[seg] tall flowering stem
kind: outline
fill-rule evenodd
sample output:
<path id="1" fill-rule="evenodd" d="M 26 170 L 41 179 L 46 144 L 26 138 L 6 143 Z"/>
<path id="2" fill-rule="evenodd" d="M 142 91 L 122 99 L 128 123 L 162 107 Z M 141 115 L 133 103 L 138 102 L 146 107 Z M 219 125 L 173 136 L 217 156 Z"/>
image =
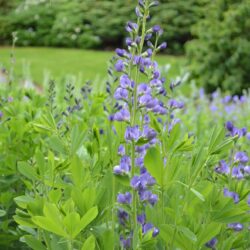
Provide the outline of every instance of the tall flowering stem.
<path id="1" fill-rule="evenodd" d="M 126 29 L 130 36 L 126 38 L 127 49 L 116 49 L 117 59 L 115 66 L 116 71 L 121 73 L 119 80 L 120 82 L 114 93 L 114 97 L 116 101 L 114 112 L 110 117 L 111 122 L 121 122 L 126 124 L 125 134 L 121 142 L 126 144 L 121 144 L 118 149 L 118 153 L 120 156 L 120 163 L 113 168 L 114 174 L 130 179 L 130 188 L 124 192 L 118 193 L 117 197 L 118 209 L 118 216 L 120 232 L 120 242 L 123 249 L 139 249 L 143 240 L 144 235 L 151 234 L 151 237 L 156 237 L 160 230 L 147 221 L 145 213 L 145 206 L 149 206 L 153 207 L 158 200 L 158 196 L 152 192 L 152 188 L 156 182 L 144 165 L 144 156 L 146 155 L 147 149 L 159 143 L 157 138 L 158 134 L 154 129 L 150 127 L 150 116 L 164 116 L 170 108 L 168 104 L 164 104 L 161 100 L 161 96 L 166 96 L 166 91 L 164 87 L 165 79 L 161 77 L 157 62 L 153 59 L 156 53 L 161 50 L 166 48 L 166 42 L 158 45 L 158 41 L 163 32 L 159 25 L 155 25 L 147 30 L 146 24 L 150 17 L 149 12 L 151 7 L 158 5 L 158 1 L 146 0 L 139 0 L 138 5 L 136 8 L 137 23 L 127 22 Z M 171 105 L 179 106 L 179 103 L 173 100 Z M 147 79 L 141 82 L 140 79 Z"/>

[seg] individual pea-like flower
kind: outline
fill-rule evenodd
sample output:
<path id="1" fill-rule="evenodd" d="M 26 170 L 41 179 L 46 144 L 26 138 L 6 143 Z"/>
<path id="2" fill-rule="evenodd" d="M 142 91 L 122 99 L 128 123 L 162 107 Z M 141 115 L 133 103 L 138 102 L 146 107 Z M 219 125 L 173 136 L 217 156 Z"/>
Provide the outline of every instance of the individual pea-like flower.
<path id="1" fill-rule="evenodd" d="M 136 31 L 138 29 L 138 25 L 135 23 L 129 21 L 128 23 L 127 21 L 127 24 L 125 28 L 127 32 L 131 33 L 132 32 Z"/>
<path id="2" fill-rule="evenodd" d="M 246 135 L 246 137 L 249 141 L 250 139 L 250 133 L 249 131 Z"/>
<path id="3" fill-rule="evenodd" d="M 135 12 L 137 16 L 138 17 L 143 17 L 142 13 L 141 12 L 139 7 L 138 6 L 135 8 Z"/>
<path id="4" fill-rule="evenodd" d="M 118 155 L 123 156 L 125 155 L 125 147 L 122 145 L 121 144 L 118 148 Z"/>
<path id="5" fill-rule="evenodd" d="M 244 169 L 244 175 L 250 175 L 250 166 L 245 166 Z"/>
<path id="6" fill-rule="evenodd" d="M 147 202 L 153 206 L 155 205 L 158 200 L 158 196 L 157 195 L 152 193 L 151 191 L 147 190 L 140 190 L 139 193 L 140 200 L 143 202 Z"/>
<path id="7" fill-rule="evenodd" d="M 123 155 L 120 161 L 120 164 L 116 166 L 115 166 L 113 170 L 114 174 L 118 175 L 122 175 L 127 174 L 130 172 L 131 166 L 131 160 L 129 156 L 124 155 L 124 157 Z"/>
<path id="8" fill-rule="evenodd" d="M 227 163 L 223 160 L 222 159 L 219 163 L 219 165 L 214 168 L 215 172 L 222 174 L 229 174 L 230 172 L 230 168 Z"/>
<path id="9" fill-rule="evenodd" d="M 231 223 L 227 225 L 228 227 L 229 228 L 235 230 L 233 231 L 238 231 L 238 232 L 243 230 L 244 227 L 243 226 L 241 223 Z"/>
<path id="10" fill-rule="evenodd" d="M 118 100 L 126 100 L 128 97 L 129 93 L 127 89 L 121 88 L 117 88 L 114 94 L 114 98 Z"/>
<path id="11" fill-rule="evenodd" d="M 236 153 L 234 157 L 234 162 L 238 162 L 243 164 L 248 162 L 249 160 L 249 159 L 245 152 L 240 151 Z"/>
<path id="12" fill-rule="evenodd" d="M 115 65 L 115 68 L 117 72 L 123 72 L 125 68 L 124 62 L 122 60 L 118 60 Z"/>
<path id="13" fill-rule="evenodd" d="M 144 158 L 142 157 L 137 157 L 135 160 L 135 162 L 136 166 L 140 167 L 140 168 L 144 166 Z"/>
<path id="14" fill-rule="evenodd" d="M 148 139 L 148 140 L 152 140 L 152 139 L 156 138 L 157 134 L 155 130 L 151 128 L 147 125 L 144 125 L 143 129 L 142 136 Z"/>
<path id="15" fill-rule="evenodd" d="M 123 247 L 123 249 L 129 249 L 131 246 L 131 236 L 129 236 L 126 238 L 125 238 L 122 236 L 120 236 L 120 240 L 121 244 Z"/>
<path id="16" fill-rule="evenodd" d="M 244 174 L 243 173 L 244 167 L 240 166 L 238 167 L 233 167 L 232 172 L 232 177 L 237 178 L 239 180 L 244 178 Z"/>
<path id="17" fill-rule="evenodd" d="M 241 129 L 234 126 L 232 122 L 231 121 L 227 121 L 225 125 L 226 128 L 229 132 L 230 137 L 231 136 L 235 136 L 242 137 L 246 135 L 247 133 L 247 129 L 245 128 L 241 128 Z"/>
<path id="18" fill-rule="evenodd" d="M 233 198 L 234 202 L 234 203 L 238 203 L 239 201 L 239 195 L 237 193 L 229 191 L 227 188 L 224 188 L 224 195 L 225 197 L 229 197 Z"/>
<path id="19" fill-rule="evenodd" d="M 150 223 L 146 223 L 145 225 L 144 223 L 142 230 L 143 234 L 145 234 L 150 231 L 152 230 L 152 236 L 155 237 L 159 234 L 159 229 L 153 226 L 154 225 Z"/>
<path id="20" fill-rule="evenodd" d="M 167 48 L 167 44 L 168 43 L 164 42 L 158 46 L 157 50 L 163 50 Z"/>
<path id="21" fill-rule="evenodd" d="M 132 200 L 132 196 L 130 192 L 127 192 L 124 194 L 119 193 L 117 196 L 117 202 L 123 204 L 131 204 Z"/>
<path id="22" fill-rule="evenodd" d="M 127 108 L 122 108 L 122 109 L 118 111 L 118 112 L 114 114 L 113 119 L 113 120 L 120 121 L 129 121 L 130 119 L 130 113 Z"/>
<path id="23" fill-rule="evenodd" d="M 146 222 L 146 215 L 147 214 L 143 213 L 139 215 L 137 215 L 137 220 L 139 224 L 144 225 Z"/>
<path id="24" fill-rule="evenodd" d="M 230 102 L 232 98 L 229 94 L 228 96 L 226 96 L 222 99 L 222 103 L 226 104 Z"/>
<path id="25" fill-rule="evenodd" d="M 3 113 L 4 112 L 0 111 L 0 120 L 3 116 Z"/>
<path id="26" fill-rule="evenodd" d="M 119 210 L 118 208 L 117 214 L 119 222 L 121 225 L 125 226 L 126 224 L 129 220 L 129 214 L 124 210 L 120 208 Z"/>
<path id="27" fill-rule="evenodd" d="M 173 99 L 169 100 L 169 107 L 173 109 L 182 109 L 184 107 L 184 103 L 183 102 L 179 102 Z"/>
<path id="28" fill-rule="evenodd" d="M 127 51 L 126 50 L 117 48 L 115 51 L 117 55 L 121 57 L 125 57 L 127 55 Z"/>
<path id="29" fill-rule="evenodd" d="M 215 249 L 215 247 L 218 241 L 217 238 L 213 237 L 215 238 L 213 238 L 206 243 L 205 244 L 206 247 L 208 248 Z"/>
<path id="30" fill-rule="evenodd" d="M 133 127 L 130 127 L 128 126 L 125 133 L 125 139 L 127 142 L 138 141 L 139 138 L 141 134 L 140 130 L 138 125 L 137 125 Z"/>
<path id="31" fill-rule="evenodd" d="M 131 88 L 133 84 L 132 85 L 132 81 L 129 79 L 128 75 L 125 74 L 121 76 L 120 79 L 120 86 L 123 88 Z"/>
<path id="32" fill-rule="evenodd" d="M 138 85 L 137 90 L 138 95 L 141 95 L 146 94 L 150 95 L 152 90 L 151 89 L 147 84 L 143 83 L 142 83 Z"/>

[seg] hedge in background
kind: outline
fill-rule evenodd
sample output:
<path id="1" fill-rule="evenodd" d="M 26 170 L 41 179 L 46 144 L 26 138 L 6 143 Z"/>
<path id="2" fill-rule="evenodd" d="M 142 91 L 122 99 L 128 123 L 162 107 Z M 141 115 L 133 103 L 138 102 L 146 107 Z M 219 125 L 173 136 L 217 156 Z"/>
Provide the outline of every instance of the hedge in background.
<path id="1" fill-rule="evenodd" d="M 34 2 L 35 1 L 21 1 L 18 8 L 2 20 L 0 20 L 0 37 L 4 37 L 4 42 L 10 42 L 11 32 L 17 30 L 19 38 L 17 45 L 54 46 L 72 47 L 89 48 L 105 48 L 121 46 L 125 36 L 124 27 L 127 20 L 136 18 L 133 10 L 134 0 L 74 0 L 70 1 L 64 0 L 55 0 L 51 1 L 47 0 Z M 191 26 L 204 17 L 205 6 L 208 0 L 178 0 L 174 1 L 170 0 L 162 0 L 160 6 L 154 10 L 152 24 L 161 24 L 166 32 L 162 39 L 168 41 L 170 45 L 168 52 L 173 53 L 183 53 L 183 44 L 192 38 L 191 31 Z"/>
<path id="2" fill-rule="evenodd" d="M 206 88 L 210 92 L 219 87 L 223 90 L 230 90 L 234 93 L 241 93 L 242 89 L 246 89 L 250 87 L 250 32 L 250 0 L 216 0 L 211 5 L 207 14 L 207 17 L 197 25 L 193 30 L 193 34 L 197 36 L 197 39 L 190 42 L 187 47 L 188 56 L 192 64 L 191 69 L 193 76 L 197 78 L 199 83 L 203 84 Z"/>

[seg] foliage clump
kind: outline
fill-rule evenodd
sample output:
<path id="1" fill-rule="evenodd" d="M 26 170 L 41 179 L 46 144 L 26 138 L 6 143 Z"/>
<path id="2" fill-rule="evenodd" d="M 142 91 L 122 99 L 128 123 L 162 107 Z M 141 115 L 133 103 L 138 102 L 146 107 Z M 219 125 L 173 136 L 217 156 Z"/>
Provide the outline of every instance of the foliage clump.
<path id="1" fill-rule="evenodd" d="M 246 89 L 250 87 L 250 60 L 249 62 L 250 54 L 250 18 L 250 4 L 249 0 L 239 0 L 235 1 L 229 0 L 216 0 L 211 3 L 211 7 L 208 10 L 206 18 L 197 24 L 193 30 L 193 35 L 198 37 L 187 45 L 187 50 L 188 56 L 192 63 L 191 70 L 194 77 L 205 86 L 206 90 L 210 92 L 220 87 L 223 90 L 229 90 L 235 93 L 240 93 L 242 89 Z"/>

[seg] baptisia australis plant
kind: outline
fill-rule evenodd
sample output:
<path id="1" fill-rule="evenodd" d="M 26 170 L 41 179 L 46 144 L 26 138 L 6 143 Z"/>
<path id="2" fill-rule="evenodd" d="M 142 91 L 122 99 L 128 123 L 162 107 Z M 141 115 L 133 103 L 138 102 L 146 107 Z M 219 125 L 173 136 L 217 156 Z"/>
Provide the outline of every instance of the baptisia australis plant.
<path id="1" fill-rule="evenodd" d="M 114 93 L 114 97 L 117 102 L 116 106 L 117 110 L 114 114 L 110 115 L 110 120 L 124 123 L 126 127 L 124 137 L 121 144 L 118 149 L 118 153 L 120 157 L 120 163 L 113 170 L 114 174 L 118 176 L 128 177 L 130 181 L 129 189 L 125 192 L 118 193 L 117 197 L 118 207 L 118 216 L 120 232 L 120 241 L 122 248 L 129 249 L 129 248 L 136 249 L 140 248 L 144 238 L 154 238 L 159 234 L 159 230 L 156 225 L 151 224 L 146 217 L 145 210 L 146 206 L 154 206 L 158 200 L 158 195 L 152 191 L 156 181 L 151 175 L 144 165 L 144 158 L 148 148 L 158 143 L 157 132 L 150 125 L 150 119 L 154 116 L 165 116 L 172 108 L 182 108 L 183 104 L 173 100 L 169 101 L 169 104 L 163 103 L 160 98 L 166 95 L 166 91 L 164 86 L 165 80 L 161 75 L 154 57 L 157 52 L 166 48 L 167 43 L 158 44 L 158 41 L 163 32 L 160 26 L 156 25 L 147 30 L 146 23 L 150 19 L 149 12 L 151 7 L 158 5 L 158 1 L 144 0 L 140 0 L 136 9 L 137 23 L 128 22 L 126 26 L 126 31 L 130 34 L 126 41 L 127 49 L 116 49 L 117 59 L 115 63 L 115 70 L 120 73 L 119 84 Z"/>
<path id="2" fill-rule="evenodd" d="M 230 188 L 225 187 L 223 191 L 224 196 L 231 198 L 236 205 L 245 198 L 245 202 L 250 206 L 250 195 L 246 196 L 244 193 L 243 197 L 240 197 L 240 194 L 236 192 L 238 190 L 231 190 L 236 188 L 240 191 L 241 182 L 244 186 L 244 181 L 249 181 L 250 173 L 250 165 L 249 158 L 246 152 L 242 151 L 237 151 L 237 148 L 241 145 L 238 145 L 238 139 L 247 136 L 247 128 L 239 128 L 235 127 L 231 120 L 225 123 L 225 127 L 228 132 L 227 137 L 235 137 L 235 147 L 234 145 L 235 150 L 232 152 L 231 157 L 228 162 L 221 160 L 215 168 L 215 172 L 219 175 L 227 177 L 226 179 L 228 184 Z M 244 225 L 238 222 L 228 223 L 227 227 L 235 231 L 241 231 L 244 229 Z"/>

